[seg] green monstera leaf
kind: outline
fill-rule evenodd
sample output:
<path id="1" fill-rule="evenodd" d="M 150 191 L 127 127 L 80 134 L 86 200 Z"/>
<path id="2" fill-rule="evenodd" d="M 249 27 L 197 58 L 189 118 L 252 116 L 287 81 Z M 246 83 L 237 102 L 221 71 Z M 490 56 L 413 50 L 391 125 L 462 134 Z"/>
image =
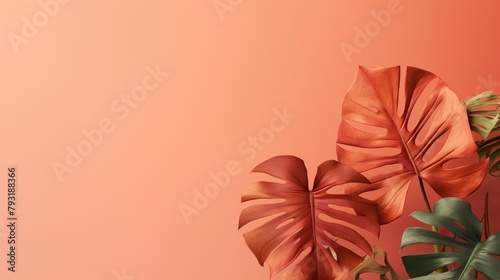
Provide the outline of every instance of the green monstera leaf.
<path id="1" fill-rule="evenodd" d="M 489 173 L 494 176 L 500 177 L 500 124 L 499 120 L 500 116 L 500 96 L 491 91 L 486 91 L 464 101 L 463 102 L 466 107 L 471 130 L 479 134 L 483 139 L 479 141 L 476 141 L 478 155 L 481 157 L 486 157 L 490 158 L 490 162 Z"/>
<path id="2" fill-rule="evenodd" d="M 473 280 L 478 272 L 484 275 L 489 279 L 499 279 L 500 263 L 500 231 L 484 241 L 480 241 L 483 230 L 481 222 L 473 213 L 469 203 L 461 199 L 449 197 L 439 200 L 435 205 L 433 213 L 416 211 L 410 215 L 416 219 L 426 224 L 435 226 L 449 232 L 451 236 L 443 233 L 421 228 L 407 228 L 403 235 L 401 248 L 416 244 L 436 244 L 445 246 L 446 250 L 436 253 L 403 256 L 403 262 L 409 276 L 413 279 L 448 279 Z M 435 271 L 444 267 L 448 268 L 442 273 L 435 273 Z"/>

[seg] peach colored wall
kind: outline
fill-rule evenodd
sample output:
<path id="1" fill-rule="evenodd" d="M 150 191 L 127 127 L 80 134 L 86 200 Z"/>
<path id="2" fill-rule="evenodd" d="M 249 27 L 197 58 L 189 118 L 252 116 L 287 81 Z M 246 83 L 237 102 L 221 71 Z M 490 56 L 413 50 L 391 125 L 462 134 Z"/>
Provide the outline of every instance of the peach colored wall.
<path id="1" fill-rule="evenodd" d="M 500 45 L 498 13 L 500 2 L 386 0 L 382 1 L 253 1 L 246 0 L 154 1 L 3 0 L 0 4 L 0 87 L 0 182 L 6 182 L 7 166 L 16 166 L 18 170 L 17 273 L 6 270 L 6 188 L 0 187 L 0 278 L 12 280 L 87 279 L 117 280 L 268 279 L 268 269 L 259 266 L 237 229 L 241 188 L 256 178 L 247 174 L 253 166 L 274 155 L 293 154 L 304 159 L 313 176 L 318 164 L 335 156 L 335 145 L 342 98 L 355 77 L 358 65 L 375 66 L 411 65 L 429 70 L 440 76 L 463 98 L 488 88 L 500 90 L 499 49 Z M 399 255 L 399 239 L 404 228 L 417 222 L 404 218 L 383 227 L 382 237 L 376 243 L 386 249 L 399 272 L 404 274 Z M 178 206 L 193 207 L 195 192 L 213 187 L 211 173 L 219 173 L 224 170 L 230 174 L 224 189 L 212 188 L 211 199 L 199 201 L 188 218 L 182 216 Z M 487 190 L 494 198 L 499 196 L 498 179 L 488 178 L 482 188 L 470 198 L 478 215 L 482 214 L 482 197 Z M 417 187 L 412 187 L 404 216 L 424 206 Z M 491 230 L 500 231 L 500 221 L 494 216 Z M 493 203 L 491 213 L 498 213 L 499 205 Z"/>

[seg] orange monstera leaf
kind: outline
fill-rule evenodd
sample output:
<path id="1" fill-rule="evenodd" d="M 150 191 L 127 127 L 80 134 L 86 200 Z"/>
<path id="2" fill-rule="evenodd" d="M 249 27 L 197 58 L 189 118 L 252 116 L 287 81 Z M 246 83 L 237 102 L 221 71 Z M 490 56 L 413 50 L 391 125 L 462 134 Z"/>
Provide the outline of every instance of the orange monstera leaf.
<path id="1" fill-rule="evenodd" d="M 427 183 L 442 197 L 452 196 L 462 198 L 475 191 L 480 185 L 488 170 L 488 160 L 446 168 L 442 165 L 452 160 L 466 157 L 474 153 L 477 148 L 470 131 L 466 109 L 462 104 L 454 92 L 450 90 L 443 80 L 431 73 L 421 69 L 411 67 L 407 68 L 404 83 L 404 92 L 400 87 L 400 66 L 387 68 L 370 68 L 360 67 L 356 79 L 344 99 L 342 110 L 342 121 L 339 128 L 337 147 L 337 154 L 340 162 L 349 165 L 369 178 L 372 184 L 355 186 L 346 192 L 353 194 L 360 194 L 364 192 L 378 190 L 382 193 L 376 200 L 379 205 L 379 219 L 382 224 L 390 222 L 401 216 L 407 191 L 412 179 L 418 176 Z"/>
<path id="2" fill-rule="evenodd" d="M 252 172 L 265 173 L 286 182 L 258 181 L 245 188 L 242 197 L 242 202 L 254 201 L 240 213 L 239 228 L 257 220 L 258 225 L 247 225 L 254 228 L 244 234 L 245 241 L 262 266 L 266 261 L 271 270 L 271 278 L 279 272 L 283 272 L 281 279 L 314 280 L 351 279 L 349 271 L 362 262 L 364 258 L 358 254 L 363 251 L 372 257 L 372 249 L 367 240 L 358 233 L 358 228 L 362 228 L 378 236 L 380 230 L 376 214 L 377 204 L 373 202 L 355 195 L 333 194 L 333 191 L 348 183 L 370 183 L 367 179 L 352 168 L 332 160 L 324 162 L 319 166 L 312 190 L 308 188 L 307 170 L 302 160 L 293 156 L 276 156 L 258 165 Z"/>

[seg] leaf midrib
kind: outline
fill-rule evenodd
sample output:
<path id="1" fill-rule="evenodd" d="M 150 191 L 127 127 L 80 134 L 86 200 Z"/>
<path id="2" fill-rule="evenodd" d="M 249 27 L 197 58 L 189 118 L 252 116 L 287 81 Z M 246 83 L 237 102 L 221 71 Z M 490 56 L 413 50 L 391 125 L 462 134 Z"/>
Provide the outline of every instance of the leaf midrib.
<path id="1" fill-rule="evenodd" d="M 415 161 L 414 160 L 413 155 L 410 150 L 406 142 L 406 140 L 401 133 L 400 129 L 397 129 L 396 125 L 395 124 L 394 119 L 391 118 L 396 128 L 396 129 L 398 132 L 398 134 L 407 154 L 409 161 L 410 161 L 417 176 L 421 178 L 420 173 Z"/>
<path id="2" fill-rule="evenodd" d="M 461 280 L 467 280 L 466 276 L 470 271 L 472 269 L 471 264 L 472 261 L 474 260 L 477 253 L 481 248 L 479 247 L 482 247 L 483 242 L 479 241 L 478 242 L 475 246 L 468 259 L 466 264 L 463 267 L 463 269 L 458 279 Z"/>
<path id="3" fill-rule="evenodd" d="M 309 196 L 311 219 L 311 223 L 313 234 L 313 246 L 312 250 L 315 252 L 316 266 L 318 265 L 319 255 L 319 253 L 317 249 L 317 242 L 316 223 L 316 216 L 314 192 L 313 191 L 309 191 Z"/>
<path id="4" fill-rule="evenodd" d="M 382 105 L 386 113 L 390 118 L 393 126 L 398 133 L 400 140 L 404 147 L 408 158 L 410 162 L 411 163 L 415 173 L 418 177 L 420 177 L 420 173 L 412 154 L 406 142 L 406 140 L 401 133 L 401 131 L 402 127 L 398 128 L 395 120 L 393 114 L 389 111 L 384 102 L 381 102 Z M 401 68 L 398 77 L 398 85 L 397 89 L 398 93 L 398 98 L 400 97 L 401 93 L 400 88 L 401 90 L 400 82 L 401 84 Z M 378 89 L 372 84 L 374 90 L 378 93 L 379 93 Z M 403 127 L 406 123 L 406 118 L 402 121 L 402 125 Z M 378 99 L 382 100 L 381 98 Z M 366 71 L 365 74 L 366 76 Z M 405 110 L 406 112 L 406 107 Z"/>

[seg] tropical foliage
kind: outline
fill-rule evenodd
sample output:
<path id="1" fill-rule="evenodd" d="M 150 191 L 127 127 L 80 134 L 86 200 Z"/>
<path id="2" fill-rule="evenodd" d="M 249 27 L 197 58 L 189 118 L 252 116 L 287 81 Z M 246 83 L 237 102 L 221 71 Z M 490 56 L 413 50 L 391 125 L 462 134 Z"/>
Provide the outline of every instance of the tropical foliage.
<path id="1" fill-rule="evenodd" d="M 405 256 L 402 258 L 408 273 L 412 277 L 419 277 L 414 279 L 476 279 L 471 272 L 479 272 L 491 279 L 499 279 L 500 260 L 493 256 L 500 256 L 500 232 L 488 237 L 485 241 L 481 241 L 483 230 L 480 220 L 474 215 L 468 202 L 457 198 L 443 198 L 435 204 L 433 213 L 415 211 L 411 216 L 426 224 L 435 226 L 450 232 L 452 236 L 422 228 L 407 228 L 403 234 L 401 247 L 417 244 L 438 244 L 450 249 L 436 253 Z M 444 267 L 446 272 L 425 277 L 421 277 Z"/>
<path id="2" fill-rule="evenodd" d="M 489 90 L 469 99 L 463 101 L 467 109 L 469 118 L 470 125 L 472 130 L 480 135 L 482 139 L 476 142 L 478 147 L 477 151 L 480 157 L 490 158 L 490 164 L 489 173 L 500 178 L 500 124 L 499 120 L 500 114 L 499 106 L 500 108 L 500 96 Z"/>
<path id="3" fill-rule="evenodd" d="M 295 156 L 276 156 L 254 167 L 254 172 L 270 175 L 270 180 L 256 182 L 243 189 L 242 200 L 245 206 L 240 215 L 239 227 L 246 231 L 243 235 L 248 246 L 261 265 L 269 264 L 272 278 L 299 280 L 361 279 L 366 273 L 379 275 L 380 279 L 400 279 L 390 264 L 386 253 L 380 248 L 369 243 L 363 234 L 368 233 L 380 236 L 380 225 L 389 223 L 400 217 L 404 208 L 406 193 L 413 180 L 418 180 L 428 212 L 414 212 L 411 216 L 430 226 L 429 229 L 408 227 L 402 238 L 402 247 L 421 244 L 433 244 L 435 249 L 427 254 L 403 256 L 403 261 L 408 274 L 416 279 L 474 279 L 480 274 L 495 280 L 495 268 L 500 266 L 500 260 L 494 256 L 500 254 L 500 233 L 489 236 L 487 207 L 485 212 L 486 238 L 482 241 L 483 225 L 471 211 L 470 204 L 463 199 L 478 189 L 487 173 L 500 176 L 500 130 L 500 97 L 489 91 L 461 102 L 441 78 L 427 71 L 411 67 L 370 68 L 360 67 L 356 79 L 344 98 L 336 148 L 339 161 L 329 160 L 319 166 L 312 187 L 308 186 L 306 164 Z M 436 203 L 433 210 L 427 198 L 425 183 L 443 198 Z M 467 158 L 476 152 L 481 156 L 480 161 L 457 164 L 453 161 Z M 481 139 L 474 142 L 472 131 L 478 133 Z"/>
<path id="4" fill-rule="evenodd" d="M 378 236 L 379 232 L 379 225 L 376 214 L 377 204 L 359 196 L 328 193 L 339 186 L 349 183 L 370 183 L 367 179 L 352 168 L 334 161 L 327 161 L 319 166 L 313 187 L 309 191 L 306 167 L 301 159 L 291 156 L 278 156 L 261 163 L 252 171 L 266 173 L 286 183 L 260 181 L 247 187 L 242 196 L 242 201 L 280 199 L 269 203 L 253 205 L 243 210 L 240 217 L 240 227 L 255 220 L 276 215 L 262 225 L 244 234 L 248 246 L 257 257 L 261 266 L 266 260 L 271 269 L 272 276 L 286 268 L 292 271 L 284 271 L 288 275 L 292 274 L 298 279 L 333 279 L 342 275 L 346 275 L 364 259 L 338 242 L 344 240 L 358 247 L 367 254 L 372 255 L 371 245 L 352 226 L 365 229 Z M 356 214 L 350 214 L 335 208 L 334 205 L 355 209 Z M 291 265 L 296 258 L 308 249 L 310 249 L 306 256 L 297 263 Z M 348 225 L 334 221 L 344 221 Z"/>
<path id="5" fill-rule="evenodd" d="M 360 185 L 350 189 L 349 193 L 358 194 L 379 189 L 385 189 L 384 194 L 377 199 L 381 223 L 388 223 L 401 216 L 403 209 L 406 193 L 412 179 L 418 177 L 429 184 L 440 196 L 465 197 L 477 189 L 484 178 L 488 161 L 486 160 L 449 169 L 442 167 L 445 163 L 455 159 L 467 157 L 476 151 L 476 146 L 470 132 L 466 110 L 457 97 L 440 78 L 429 72 L 408 66 L 403 86 L 400 90 L 401 67 L 371 69 L 360 67 L 356 80 L 344 99 L 341 122 L 338 135 L 337 154 L 339 161 L 352 167 L 362 173 L 390 165 L 400 165 L 397 169 L 378 173 L 368 178 L 372 181 L 372 185 Z M 384 129 L 386 133 L 375 133 L 370 130 L 363 129 L 360 125 Z M 375 151 L 388 148 L 396 148 L 397 152 L 393 154 Z M 423 108 L 415 108 L 420 98 L 427 98 Z M 427 87 L 431 87 L 428 96 L 422 96 Z M 410 124 L 410 118 L 415 115 L 415 124 Z M 433 80 L 437 80 L 436 86 L 431 86 Z M 400 98 L 404 98 L 404 103 L 399 104 Z M 397 114 L 401 108 L 402 114 Z"/>

